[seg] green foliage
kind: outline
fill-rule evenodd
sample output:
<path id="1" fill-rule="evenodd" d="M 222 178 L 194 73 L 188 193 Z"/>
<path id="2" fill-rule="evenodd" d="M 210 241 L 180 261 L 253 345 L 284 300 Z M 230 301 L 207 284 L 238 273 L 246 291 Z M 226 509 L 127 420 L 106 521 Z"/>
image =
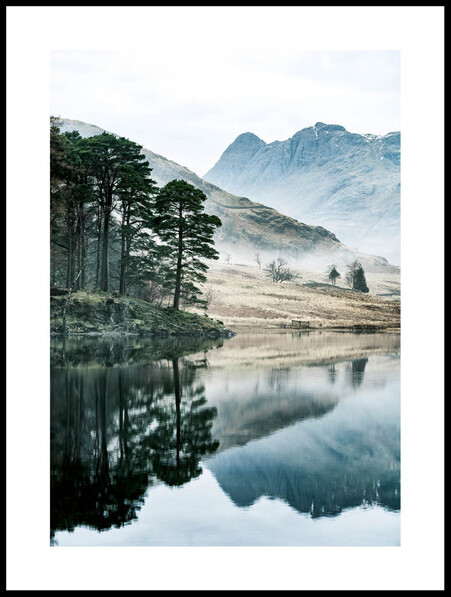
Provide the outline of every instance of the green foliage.
<path id="1" fill-rule="evenodd" d="M 60 133 L 58 119 L 51 118 L 50 133 L 51 209 L 51 286 L 63 286 L 74 291 L 85 289 L 109 292 L 114 290 L 123 295 L 132 295 L 161 304 L 172 295 L 174 308 L 178 309 L 180 303 L 202 303 L 197 285 L 206 281 L 207 260 L 219 258 L 213 242 L 214 231 L 222 224 L 219 218 L 204 213 L 205 194 L 183 180 L 174 180 L 159 190 L 150 176 L 152 172 L 140 146 L 128 140 L 105 132 L 89 138 L 82 138 L 78 132 Z"/>
<path id="2" fill-rule="evenodd" d="M 335 285 L 336 283 L 336 279 L 340 277 L 341 277 L 341 275 L 337 270 L 335 265 L 333 265 L 328 277 L 331 279 L 332 284 Z"/>
<path id="3" fill-rule="evenodd" d="M 207 197 L 202 191 L 182 180 L 173 180 L 162 188 L 155 199 L 153 226 L 155 231 L 162 243 L 161 254 L 167 265 L 165 273 L 165 285 L 172 289 L 174 297 L 173 306 L 178 309 L 181 300 L 186 303 L 201 303 L 199 296 L 202 292 L 195 284 L 206 282 L 205 272 L 209 269 L 205 260 L 212 259 L 218 259 L 219 254 L 214 247 L 213 235 L 216 229 L 221 226 L 221 220 L 216 216 L 209 215 L 204 212 L 204 203 Z"/>
<path id="4" fill-rule="evenodd" d="M 369 289 L 366 283 L 365 275 L 364 270 L 361 264 L 357 259 L 354 262 L 347 266 L 348 270 L 346 276 L 346 280 L 349 286 L 354 290 L 361 292 L 368 293 Z"/>
<path id="5" fill-rule="evenodd" d="M 149 264 L 149 259 L 154 257 L 151 228 L 153 196 L 157 190 L 155 183 L 150 177 L 151 171 L 140 146 L 126 139 L 106 133 L 90 138 L 82 138 L 77 131 L 61 134 L 57 119 L 52 118 L 50 132 L 51 211 L 51 282 L 53 286 L 60 285 L 76 290 L 86 288 L 108 291 L 116 289 L 122 294 L 126 294 L 131 290 L 142 293 L 144 287 L 155 281 L 155 274 Z"/>

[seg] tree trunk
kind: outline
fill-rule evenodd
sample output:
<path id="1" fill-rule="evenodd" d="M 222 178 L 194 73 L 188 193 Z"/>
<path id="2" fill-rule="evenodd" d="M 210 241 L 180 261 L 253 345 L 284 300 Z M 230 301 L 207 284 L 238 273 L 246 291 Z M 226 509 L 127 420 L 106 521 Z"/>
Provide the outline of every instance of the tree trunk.
<path id="1" fill-rule="evenodd" d="M 182 263 L 183 241 L 183 233 L 182 226 L 180 223 L 179 227 L 178 238 L 178 252 L 176 274 L 176 281 L 175 286 L 174 297 L 173 308 L 179 310 L 179 304 L 181 288 Z M 180 222 L 182 218 L 182 211 L 180 207 L 179 214 Z"/>
<path id="2" fill-rule="evenodd" d="M 67 331 L 66 326 L 67 328 L 67 311 L 71 297 L 72 292 L 73 288 L 76 284 L 82 272 L 81 270 L 80 270 L 72 284 L 69 286 L 67 298 L 63 308 L 62 318 L 63 320 L 63 334 L 66 335 Z"/>
<path id="3" fill-rule="evenodd" d="M 102 216 L 101 218 L 102 211 L 100 207 L 97 216 L 98 220 L 97 225 L 97 244 L 96 267 L 95 290 L 99 289 L 100 268 L 101 258 L 100 260 L 101 254 L 101 248 L 102 226 Z"/>
<path id="4" fill-rule="evenodd" d="M 102 245 L 102 261 L 101 290 L 109 293 L 109 277 L 110 273 L 109 258 L 109 232 L 113 201 L 113 192 L 111 187 L 108 187 L 104 210 L 103 242 Z"/>
<path id="5" fill-rule="evenodd" d="M 77 218 L 77 238 L 78 248 L 77 246 L 78 271 L 81 271 L 82 273 L 79 279 L 76 289 L 84 289 L 85 285 L 85 260 L 86 256 L 84 228 L 84 217 L 85 219 L 83 204 L 79 208 Z"/>
<path id="6" fill-rule="evenodd" d="M 127 249 L 127 235 L 125 231 L 125 226 L 129 227 L 128 226 L 129 222 L 129 209 L 123 204 L 123 210 L 121 226 L 121 252 L 120 269 L 119 292 L 124 295 L 126 294 L 126 280 L 127 264 L 126 262 L 128 258 Z"/>
<path id="7" fill-rule="evenodd" d="M 56 262 L 55 250 L 51 242 L 51 264 L 50 262 L 51 270 L 51 286 L 55 286 L 56 284 L 56 265 L 55 260 Z"/>
<path id="8" fill-rule="evenodd" d="M 173 359 L 174 392 L 175 393 L 176 413 L 176 456 L 177 470 L 180 465 L 181 435 L 181 402 L 180 379 L 179 374 L 178 359 Z"/>
<path id="9" fill-rule="evenodd" d="M 108 208 L 106 208 L 104 216 L 103 236 L 102 243 L 102 257 L 101 280 L 101 290 L 109 293 L 109 237 L 110 215 Z"/>
<path id="10" fill-rule="evenodd" d="M 67 260 L 66 279 L 66 287 L 69 288 L 72 284 L 73 260 L 73 239 L 72 228 L 70 224 L 68 227 L 68 256 Z"/>

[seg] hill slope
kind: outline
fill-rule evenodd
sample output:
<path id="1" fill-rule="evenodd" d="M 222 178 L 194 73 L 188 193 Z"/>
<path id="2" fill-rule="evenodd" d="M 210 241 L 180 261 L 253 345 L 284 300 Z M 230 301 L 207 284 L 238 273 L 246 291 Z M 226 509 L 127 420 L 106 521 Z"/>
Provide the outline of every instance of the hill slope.
<path id="1" fill-rule="evenodd" d="M 281 254 L 293 263 L 302 262 L 304 266 L 324 268 L 328 264 L 334 262 L 342 268 L 356 258 L 360 260 L 367 271 L 398 271 L 384 258 L 366 254 L 342 244 L 333 233 L 323 227 L 307 225 L 293 218 L 283 215 L 274 209 L 252 201 L 244 197 L 238 197 L 199 177 L 187 168 L 149 150 L 143 147 L 143 153 L 149 162 L 154 180 L 161 186 L 174 179 L 183 179 L 202 190 L 207 195 L 206 212 L 219 216 L 223 224 L 216 234 L 215 239 L 218 250 L 224 254 L 240 255 L 240 261 L 252 263 L 256 252 L 260 252 L 263 260 L 273 259 L 276 254 Z M 61 132 L 76 130 L 85 137 L 101 134 L 104 130 L 94 125 L 75 120 L 61 119 Z"/>
<path id="2" fill-rule="evenodd" d="M 310 321 L 310 329 L 359 329 L 400 330 L 400 296 L 399 275 L 384 273 L 373 273 L 366 276 L 370 291 L 367 295 L 346 288 L 344 281 L 338 281 L 336 286 L 332 286 L 325 275 L 303 270 L 297 270 L 298 278 L 281 283 L 272 283 L 256 265 L 249 266 L 232 263 L 212 263 L 208 272 L 205 293 L 209 298 L 208 315 L 223 322 L 226 327 L 235 331 L 240 328 L 277 329 L 290 326 L 292 320 Z"/>
<path id="3" fill-rule="evenodd" d="M 268 144 L 251 133 L 243 133 L 226 149 L 214 167 L 203 178 L 233 193 L 240 194 L 265 203 L 291 217 L 333 230 L 341 241 L 364 251 L 384 256 L 393 263 L 399 263 L 400 211 L 400 132 L 393 132 L 384 136 L 352 134 L 340 125 L 332 125 L 319 122 L 312 126 L 301 130 L 285 141 L 275 141 Z"/>

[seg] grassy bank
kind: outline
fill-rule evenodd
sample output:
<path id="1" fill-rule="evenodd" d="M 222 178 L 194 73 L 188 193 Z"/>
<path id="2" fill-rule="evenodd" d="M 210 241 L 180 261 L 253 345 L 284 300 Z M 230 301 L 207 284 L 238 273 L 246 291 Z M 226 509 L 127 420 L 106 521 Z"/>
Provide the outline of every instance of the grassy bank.
<path id="1" fill-rule="evenodd" d="M 111 335 L 129 334 L 138 335 L 142 334 L 161 337 L 168 336 L 194 336 L 219 337 L 232 335 L 222 323 L 204 315 L 175 310 L 171 308 L 160 308 L 139 299 L 100 292 L 77 291 L 73 293 L 68 304 L 66 315 L 66 333 L 70 335 Z M 52 334 L 64 334 L 63 313 L 64 307 L 67 301 L 67 294 L 63 291 L 56 292 L 52 291 L 50 299 L 50 326 Z"/>

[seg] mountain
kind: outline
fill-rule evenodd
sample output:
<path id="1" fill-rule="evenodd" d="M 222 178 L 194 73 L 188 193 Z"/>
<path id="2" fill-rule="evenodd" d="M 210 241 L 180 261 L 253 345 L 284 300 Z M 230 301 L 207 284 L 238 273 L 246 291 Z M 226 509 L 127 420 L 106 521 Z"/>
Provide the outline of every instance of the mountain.
<path id="1" fill-rule="evenodd" d="M 226 149 L 214 167 L 205 174 L 204 179 L 232 193 L 246 196 L 270 206 L 295 219 L 322 226 L 333 231 L 342 242 L 367 252 L 382 255 L 393 263 L 399 263 L 400 217 L 400 132 L 391 132 L 386 135 L 358 134 L 350 133 L 342 126 L 318 122 L 313 126 L 302 129 L 285 141 L 275 141 L 268 144 L 251 132 L 243 133 Z"/>
<path id="2" fill-rule="evenodd" d="M 397 267 L 391 266 L 385 258 L 367 254 L 342 244 L 333 233 L 321 226 L 309 225 L 283 215 L 271 207 L 252 201 L 245 197 L 236 196 L 201 178 L 187 168 L 149 150 L 143 147 L 142 152 L 146 157 L 152 170 L 152 177 L 160 187 L 175 179 L 183 179 L 203 191 L 207 197 L 205 208 L 208 213 L 216 215 L 222 220 L 223 226 L 216 232 L 215 239 L 218 250 L 224 254 L 230 253 L 235 261 L 238 257 L 241 263 L 254 261 L 255 253 L 259 251 L 264 262 L 278 255 L 286 257 L 292 265 L 301 264 L 305 267 L 326 267 L 333 262 L 343 268 L 354 259 L 359 259 L 367 271 L 398 271 Z M 101 134 L 105 129 L 78 120 L 60 119 L 60 132 L 76 130 L 84 137 Z M 248 139 L 248 155 L 258 148 L 259 143 L 247 135 Z"/>

